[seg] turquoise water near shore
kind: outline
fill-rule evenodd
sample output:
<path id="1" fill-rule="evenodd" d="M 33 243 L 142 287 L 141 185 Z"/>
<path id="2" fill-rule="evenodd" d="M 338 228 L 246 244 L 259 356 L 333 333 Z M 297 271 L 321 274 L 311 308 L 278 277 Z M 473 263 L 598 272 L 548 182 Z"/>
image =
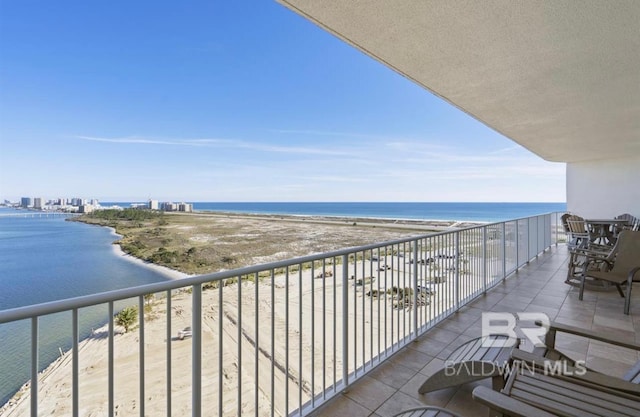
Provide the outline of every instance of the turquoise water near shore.
<path id="1" fill-rule="evenodd" d="M 107 228 L 66 221 L 59 217 L 14 217 L 1 215 L 26 212 L 0 207 L 0 308 L 1 310 L 165 280 L 160 273 L 130 262 L 116 255 L 111 246 L 117 237 Z M 565 203 L 221 203 L 195 202 L 194 210 L 207 211 L 266 214 L 444 220 L 458 220 L 491 222 L 511 219 L 567 209 Z M 5 403 L 21 385 L 29 379 L 29 323 L 24 321 L 0 325 L 0 405 Z M 40 321 L 40 368 L 44 368 L 59 356 L 59 348 L 66 350 L 70 347 L 71 324 L 68 314 L 44 317 Z M 92 329 L 103 324 L 107 315 L 106 306 L 81 309 L 80 316 L 81 338 L 89 335 Z M 128 207 L 131 202 L 102 204 Z"/>

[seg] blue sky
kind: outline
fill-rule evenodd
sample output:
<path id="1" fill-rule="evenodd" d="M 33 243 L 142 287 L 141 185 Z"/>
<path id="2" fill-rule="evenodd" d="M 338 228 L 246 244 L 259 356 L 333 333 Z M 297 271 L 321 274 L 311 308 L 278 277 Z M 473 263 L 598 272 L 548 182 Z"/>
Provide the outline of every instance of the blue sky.
<path id="1" fill-rule="evenodd" d="M 139 1 L 0 1 L 0 199 L 15 200 L 22 196 L 98 198 L 103 201 L 177 200 L 190 201 L 565 201 L 565 164 L 548 163 L 273 1 L 243 2 L 195 1 L 191 2 Z"/>

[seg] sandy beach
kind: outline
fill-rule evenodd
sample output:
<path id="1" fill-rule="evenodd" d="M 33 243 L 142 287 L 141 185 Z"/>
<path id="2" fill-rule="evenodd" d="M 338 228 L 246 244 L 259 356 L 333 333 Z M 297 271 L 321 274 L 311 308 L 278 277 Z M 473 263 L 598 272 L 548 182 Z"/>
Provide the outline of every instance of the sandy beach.
<path id="1" fill-rule="evenodd" d="M 270 415 L 272 405 L 276 415 L 285 415 L 308 401 L 342 376 L 342 343 L 338 342 L 334 350 L 334 339 L 341 339 L 343 318 L 349 323 L 349 372 L 371 359 L 372 354 L 398 341 L 399 329 L 411 327 L 411 318 L 406 309 L 393 307 L 400 299 L 384 289 L 407 286 L 408 261 L 390 254 L 375 260 L 365 260 L 349 263 L 348 289 L 342 286 L 341 265 L 326 265 L 324 274 L 319 268 L 276 274 L 266 278 L 202 291 L 202 358 L 203 410 L 223 410 L 223 415 L 236 415 L 239 395 L 242 413 L 253 413 L 255 398 L 258 404 L 258 415 Z M 191 338 L 177 339 L 177 331 L 191 325 L 192 295 L 189 288 L 172 292 L 170 315 L 167 315 L 167 298 L 156 298 L 144 321 L 145 391 L 145 416 L 166 415 L 166 391 L 167 345 L 171 351 L 171 382 L 172 410 L 174 415 L 189 415 L 191 407 L 192 343 Z M 81 416 L 101 416 L 106 414 L 108 401 L 108 342 L 106 329 L 102 328 L 80 343 L 79 403 Z M 125 334 L 122 328 L 116 327 L 114 358 L 115 362 L 115 409 L 118 416 L 139 415 L 140 332 L 138 327 Z M 39 414 L 61 416 L 71 414 L 72 368 L 71 352 L 66 352 L 39 376 Z M 27 383 L 0 411 L 0 415 L 10 417 L 29 415 L 30 397 Z M 116 244 L 112 246 L 118 255 L 159 271 L 176 280 L 188 275 L 183 273 L 148 263 L 123 253 Z M 448 283 L 439 285 L 438 305 L 450 305 Z M 422 318 L 428 321 L 437 311 L 425 304 Z M 381 333 L 395 328 L 388 340 L 377 337 Z M 343 311 L 343 293 L 349 298 L 349 311 Z M 167 316 L 170 320 L 172 339 L 167 343 Z M 378 298 L 366 294 L 373 290 L 380 290 Z M 272 374 L 276 384 L 271 386 Z"/>

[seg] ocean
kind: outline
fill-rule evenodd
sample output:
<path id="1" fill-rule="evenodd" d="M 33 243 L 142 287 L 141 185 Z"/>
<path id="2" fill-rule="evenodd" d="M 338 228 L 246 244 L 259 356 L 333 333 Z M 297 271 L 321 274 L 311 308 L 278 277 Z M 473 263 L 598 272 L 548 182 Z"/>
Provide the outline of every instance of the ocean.
<path id="1" fill-rule="evenodd" d="M 157 272 L 126 260 L 116 255 L 112 248 L 112 242 L 118 238 L 108 229 L 65 220 L 60 217 L 14 217 L 5 215 L 26 212 L 0 207 L 0 305 L 1 310 L 166 280 L 166 277 Z M 469 221 L 494 222 L 556 211 L 566 211 L 566 204 L 562 203 L 226 203 L 194 202 L 194 210 L 199 211 L 322 216 Z M 4 404 L 29 377 L 28 365 L 29 361 L 29 322 L 23 321 L 0 325 L 0 405 Z M 59 356 L 59 349 L 66 350 L 70 348 L 71 327 L 69 317 L 57 315 L 43 318 L 40 322 L 40 350 L 39 365 L 43 369 Z M 89 335 L 92 329 L 104 324 L 107 313 L 106 305 L 80 310 L 80 327 L 81 337 Z M 101 203 L 105 206 L 116 205 L 128 207 L 130 202 Z"/>
<path id="2" fill-rule="evenodd" d="M 566 211 L 566 203 L 492 203 L 398 202 L 192 202 L 195 211 L 229 212 L 261 214 L 276 214 L 318 216 L 357 217 L 407 219 L 468 221 L 489 222 L 494 222 L 520 218 L 551 212 Z M 128 207 L 131 203 L 115 202 L 101 203 L 106 206 L 117 205 Z"/>

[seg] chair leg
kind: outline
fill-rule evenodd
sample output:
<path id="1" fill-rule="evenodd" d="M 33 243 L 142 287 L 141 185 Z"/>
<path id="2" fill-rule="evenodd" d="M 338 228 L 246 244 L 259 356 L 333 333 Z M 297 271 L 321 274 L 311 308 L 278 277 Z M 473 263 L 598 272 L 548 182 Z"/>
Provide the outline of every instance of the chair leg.
<path id="1" fill-rule="evenodd" d="M 583 296 L 585 284 L 585 271 L 584 269 L 581 275 L 581 279 L 579 295 L 579 300 L 583 301 Z"/>
<path id="2" fill-rule="evenodd" d="M 630 299 L 632 286 L 632 282 L 630 279 L 627 284 L 627 288 L 626 292 L 624 308 L 624 313 L 625 315 L 629 315 L 630 307 Z"/>
<path id="3" fill-rule="evenodd" d="M 626 298 L 626 296 L 624 292 L 623 292 L 620 284 L 615 284 L 618 291 L 621 297 Z M 627 291 L 627 295 L 629 292 L 630 291 Z"/>

